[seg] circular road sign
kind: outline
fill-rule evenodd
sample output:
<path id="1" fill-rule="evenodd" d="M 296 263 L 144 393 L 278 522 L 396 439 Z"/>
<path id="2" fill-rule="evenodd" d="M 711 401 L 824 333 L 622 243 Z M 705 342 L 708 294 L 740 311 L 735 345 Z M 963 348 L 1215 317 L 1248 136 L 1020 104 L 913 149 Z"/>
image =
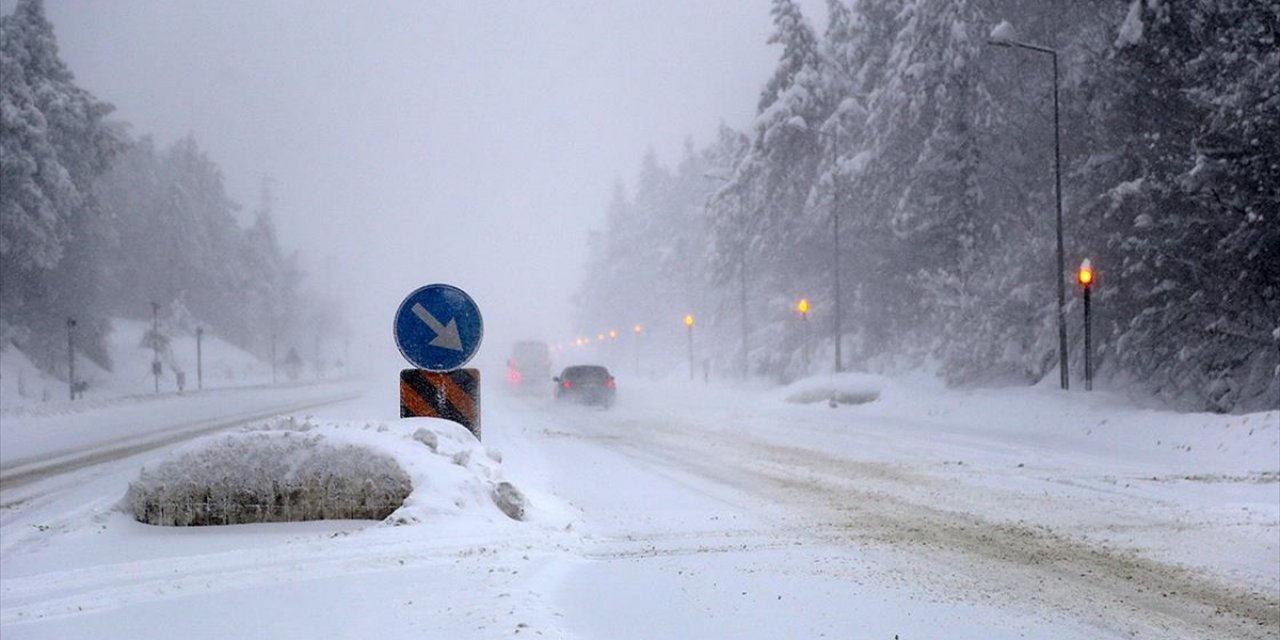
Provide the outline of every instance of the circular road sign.
<path id="1" fill-rule="evenodd" d="M 473 299 L 463 290 L 447 284 L 432 284 L 421 287 L 408 295 L 397 310 L 394 323 L 394 333 L 397 346 L 404 357 L 416 367 L 430 371 L 443 372 L 460 368 L 474 356 L 483 338 L 483 321 L 478 308 Z"/>

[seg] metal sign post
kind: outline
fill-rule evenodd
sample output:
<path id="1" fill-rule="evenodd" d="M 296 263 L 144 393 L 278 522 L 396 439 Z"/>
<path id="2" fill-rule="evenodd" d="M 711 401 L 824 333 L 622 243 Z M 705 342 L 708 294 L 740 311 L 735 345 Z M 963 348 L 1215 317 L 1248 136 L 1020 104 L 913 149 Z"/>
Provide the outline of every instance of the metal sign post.
<path id="1" fill-rule="evenodd" d="M 402 370 L 400 378 L 401 417 L 439 417 L 459 422 L 480 439 L 480 375 L 478 370 L 460 368 L 476 354 L 483 338 L 483 319 L 473 299 L 459 288 L 445 284 L 433 284 L 419 288 L 408 295 L 397 310 L 394 322 L 394 333 L 396 344 L 402 355 L 417 368 Z"/>

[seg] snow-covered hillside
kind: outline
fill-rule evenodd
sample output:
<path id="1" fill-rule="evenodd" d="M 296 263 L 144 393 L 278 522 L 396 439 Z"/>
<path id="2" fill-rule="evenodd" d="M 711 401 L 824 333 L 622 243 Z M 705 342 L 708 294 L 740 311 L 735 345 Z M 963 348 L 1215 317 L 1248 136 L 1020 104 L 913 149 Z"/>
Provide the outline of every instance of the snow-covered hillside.
<path id="1" fill-rule="evenodd" d="M 191 332 L 182 332 L 170 339 L 168 349 L 160 354 L 162 372 L 159 381 L 159 393 L 172 394 L 178 391 L 177 374 L 182 371 L 186 391 L 195 391 L 200 382 L 198 374 L 202 372 L 204 389 L 210 389 L 267 384 L 273 382 L 270 364 L 225 341 L 213 332 L 205 332 L 200 342 L 200 372 L 197 368 L 197 337 Z M 75 364 L 76 379 L 89 385 L 78 402 L 92 403 L 124 397 L 156 393 L 156 380 L 152 373 L 153 350 L 143 341 L 151 323 L 117 318 L 110 321 L 113 328 L 106 341 L 112 367 L 109 372 L 78 353 Z M 0 411 L 11 413 L 19 410 L 40 412 L 59 411 L 70 401 L 67 380 L 44 374 L 13 346 L 7 344 L 0 352 Z M 289 378 L 281 365 L 276 372 L 276 381 L 285 382 Z M 314 376 L 314 371 L 301 372 L 308 378 Z"/>

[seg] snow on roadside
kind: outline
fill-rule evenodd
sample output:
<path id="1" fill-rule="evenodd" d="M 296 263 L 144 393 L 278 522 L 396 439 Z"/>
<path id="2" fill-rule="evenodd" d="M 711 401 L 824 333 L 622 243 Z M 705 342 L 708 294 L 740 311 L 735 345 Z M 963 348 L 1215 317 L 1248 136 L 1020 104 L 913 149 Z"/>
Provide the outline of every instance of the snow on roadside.
<path id="1" fill-rule="evenodd" d="M 1238 415 L 1187 413 L 1138 407 L 1130 398 L 1106 390 L 1064 392 L 1043 386 L 963 389 L 946 389 L 937 381 L 917 378 L 902 380 L 857 373 L 843 373 L 806 378 L 776 391 L 771 397 L 791 402 L 838 397 L 874 398 L 842 409 L 862 418 L 877 418 L 887 421 L 911 421 L 938 425 L 940 433 L 967 435 L 1019 445 L 1030 451 L 1080 452 L 1149 466 L 1154 474 L 1214 474 L 1231 477 L 1271 477 L 1280 471 L 1280 410 Z"/>

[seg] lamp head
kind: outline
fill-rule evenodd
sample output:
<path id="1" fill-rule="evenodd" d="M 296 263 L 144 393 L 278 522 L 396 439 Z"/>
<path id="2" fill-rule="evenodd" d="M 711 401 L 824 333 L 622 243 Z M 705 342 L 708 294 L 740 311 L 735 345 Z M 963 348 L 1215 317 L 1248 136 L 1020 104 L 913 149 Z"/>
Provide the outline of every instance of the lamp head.
<path id="1" fill-rule="evenodd" d="M 1014 42 L 1018 39 L 1016 30 L 1007 20 L 1001 22 L 993 28 L 989 35 L 988 43 L 999 46 L 1012 47 Z"/>

